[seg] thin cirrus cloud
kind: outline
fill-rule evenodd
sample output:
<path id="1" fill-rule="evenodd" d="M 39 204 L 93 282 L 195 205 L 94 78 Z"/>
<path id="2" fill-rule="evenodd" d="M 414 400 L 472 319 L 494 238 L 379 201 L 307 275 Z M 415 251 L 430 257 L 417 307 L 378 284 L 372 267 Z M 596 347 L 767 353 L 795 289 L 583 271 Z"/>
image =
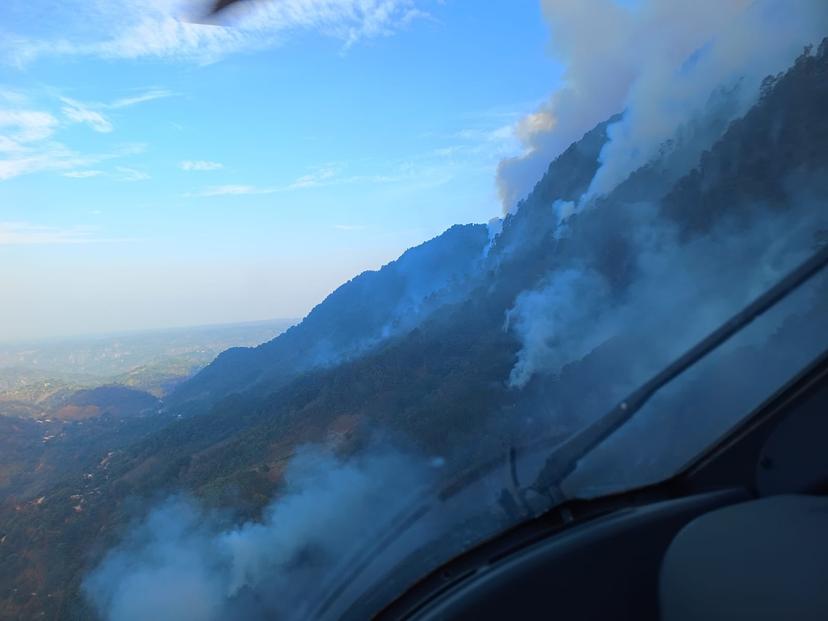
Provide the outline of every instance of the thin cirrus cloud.
<path id="1" fill-rule="evenodd" d="M 115 58 L 133 58 L 150 57 L 211 62 L 230 53 L 272 47 L 281 43 L 287 35 L 300 31 L 312 31 L 340 40 L 346 48 L 361 40 L 391 35 L 417 19 L 428 18 L 429 14 L 421 8 L 426 0 L 288 0 L 248 3 L 229 11 L 220 23 L 197 23 L 203 16 L 203 3 L 194 3 L 190 0 L 125 0 L 116 3 L 109 0 L 67 0 L 55 9 L 60 15 L 46 23 L 36 15 L 27 0 L 6 0 L 11 2 L 11 19 L 3 19 L 7 33 L 0 45 L 0 57 L 8 63 L 22 66 L 42 56 L 67 55 Z M 89 32 L 112 33 L 107 37 L 90 37 Z M 227 20 L 233 27 L 224 27 Z"/>
<path id="2" fill-rule="evenodd" d="M 59 125 L 58 119 L 49 113 L 41 111 L 24 109 L 12 110 L 0 109 L 0 166 L 0 181 L 43 170 L 65 170 L 83 168 L 102 158 L 95 156 L 83 156 L 51 138 Z"/>
<path id="3" fill-rule="evenodd" d="M 138 169 L 122 166 L 116 166 L 112 172 L 107 172 L 95 169 L 87 170 L 73 170 L 66 172 L 60 174 L 65 177 L 75 179 L 86 179 L 105 176 L 118 181 L 131 182 L 148 180 L 152 177 L 144 171 Z"/>
<path id="4" fill-rule="evenodd" d="M 4 90 L 0 91 L 0 181 L 38 172 L 53 171 L 70 178 L 85 178 L 104 175 L 102 171 L 96 170 L 95 165 L 104 161 L 139 154 L 145 148 L 141 145 L 119 145 L 105 152 L 91 153 L 81 153 L 58 140 L 56 134 L 68 125 L 75 124 L 85 125 L 97 132 L 107 134 L 112 132 L 115 127 L 103 111 L 120 109 L 174 94 L 163 89 L 150 89 L 107 103 L 89 103 L 52 93 L 61 106 L 56 114 L 43 109 L 32 109 L 32 98 L 20 92 Z M 114 178 L 126 181 L 134 181 L 149 178 L 146 173 L 132 169 L 118 170 Z"/>
<path id="5" fill-rule="evenodd" d="M 78 101 L 64 97 L 60 97 L 63 103 L 62 112 L 65 117 L 73 123 L 86 124 L 95 131 L 101 133 L 109 133 L 113 131 L 113 124 L 104 116 L 99 112 Z"/>
<path id="6" fill-rule="evenodd" d="M 38 225 L 27 222 L 0 222 L 0 246 L 47 245 L 83 244 L 108 241 L 95 236 L 97 229 L 93 227 L 83 226 L 76 226 L 65 228 L 61 228 Z"/>
<path id="7" fill-rule="evenodd" d="M 0 151 L 20 151 L 26 143 L 47 139 L 53 134 L 59 123 L 58 119 L 46 112 L 29 110 L 6 110 L 0 109 Z"/>
<path id="8" fill-rule="evenodd" d="M 329 184 L 333 182 L 339 175 L 340 171 L 340 167 L 333 165 L 327 165 L 318 168 L 307 174 L 300 177 L 290 184 L 286 189 L 290 190 L 311 188 Z"/>
<path id="9" fill-rule="evenodd" d="M 24 105 L 28 99 L 26 95 L 18 90 L 6 88 L 0 88 L 0 103 L 16 105 Z"/>
<path id="10" fill-rule="evenodd" d="M 277 187 L 265 187 L 243 184 L 231 184 L 211 186 L 198 191 L 186 194 L 187 197 L 209 197 L 271 194 L 279 192 L 287 192 L 313 188 L 337 182 L 340 169 L 332 165 L 326 165 L 315 169 L 310 173 L 301 176 L 289 184 Z M 180 167 L 185 170 L 214 170 L 222 165 L 212 162 L 187 161 L 181 162 Z"/>
<path id="11" fill-rule="evenodd" d="M 89 103 L 62 96 L 58 99 L 63 103 L 62 113 L 69 121 L 75 123 L 86 124 L 95 131 L 101 133 L 111 133 L 114 128 L 112 123 L 102 111 L 117 110 L 159 99 L 174 96 L 172 92 L 161 89 L 152 89 L 136 95 L 120 98 L 108 103 L 94 102 Z"/>
<path id="12" fill-rule="evenodd" d="M 188 194 L 188 196 L 205 197 L 230 196 L 270 194 L 279 190 L 275 188 L 266 188 L 249 185 L 239 185 L 229 184 L 227 185 L 212 186 L 196 193 Z"/>
<path id="13" fill-rule="evenodd" d="M 69 177 L 83 178 L 92 176 L 90 167 L 105 161 L 141 154 L 144 148 L 142 144 L 123 145 L 107 152 L 89 153 L 83 154 L 51 138 L 51 133 L 57 122 L 53 124 L 44 117 L 24 115 L 13 115 L 15 124 L 6 128 L 7 133 L 0 136 L 0 182 L 29 174 L 49 171 L 63 173 Z M 10 117 L 0 110 L 0 131 L 4 130 L 1 124 Z"/>
<path id="14" fill-rule="evenodd" d="M 72 171 L 63 173 L 61 174 L 65 177 L 79 179 L 83 179 L 97 177 L 103 175 L 103 171 L 97 170 L 80 170 L 76 171 Z"/>
<path id="15" fill-rule="evenodd" d="M 120 109 L 155 100 L 174 96 L 176 93 L 163 89 L 151 89 L 137 95 L 120 98 L 108 104 L 103 104 L 104 107 L 110 109 Z"/>
<path id="16" fill-rule="evenodd" d="M 116 177 L 118 180 L 130 182 L 149 180 L 151 175 L 143 171 L 125 166 L 119 166 L 115 169 L 117 174 Z"/>
<path id="17" fill-rule="evenodd" d="M 185 171 L 191 171 L 200 172 L 217 170 L 223 168 L 223 164 L 218 162 L 202 160 L 184 160 L 179 163 L 179 168 Z"/>
<path id="18" fill-rule="evenodd" d="M 38 145 L 34 147 L 28 147 L 20 152 L 10 154 L 0 160 L 0 182 L 24 175 L 44 171 L 56 171 L 69 170 L 90 165 L 103 158 L 103 156 L 84 156 L 59 143 L 49 143 L 45 145 Z"/>
<path id="19" fill-rule="evenodd" d="M 328 187 L 361 184 L 381 185 L 386 184 L 405 184 L 425 187 L 441 185 L 451 180 L 454 174 L 452 167 L 441 161 L 422 160 L 416 161 L 384 162 L 380 167 L 380 171 L 369 174 L 343 174 L 345 165 L 331 164 L 320 166 L 284 185 L 268 186 L 261 186 L 245 184 L 233 184 L 209 186 L 200 190 L 186 193 L 183 197 L 192 198 L 273 194 L 296 192 Z"/>

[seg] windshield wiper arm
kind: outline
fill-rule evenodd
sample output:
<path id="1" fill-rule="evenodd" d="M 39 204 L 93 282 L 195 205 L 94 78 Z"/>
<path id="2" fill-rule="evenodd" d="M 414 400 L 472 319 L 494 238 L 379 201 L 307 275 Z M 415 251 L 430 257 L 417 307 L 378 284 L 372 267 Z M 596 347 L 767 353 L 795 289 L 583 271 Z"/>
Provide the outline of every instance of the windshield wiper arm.
<path id="1" fill-rule="evenodd" d="M 552 453 L 530 489 L 553 498 L 555 502 L 565 499 L 560 485 L 575 469 L 580 460 L 632 418 L 634 414 L 644 406 L 655 393 L 763 314 L 828 265 L 828 245 L 824 245 L 821 249 L 789 273 L 776 284 L 641 386 L 603 417 L 563 441 Z"/>

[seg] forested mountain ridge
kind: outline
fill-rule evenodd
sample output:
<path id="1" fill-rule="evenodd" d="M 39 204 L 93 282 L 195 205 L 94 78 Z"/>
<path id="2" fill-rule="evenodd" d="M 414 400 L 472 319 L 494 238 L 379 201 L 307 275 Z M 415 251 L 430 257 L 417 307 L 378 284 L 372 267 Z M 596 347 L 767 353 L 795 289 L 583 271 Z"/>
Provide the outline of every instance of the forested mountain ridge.
<path id="1" fill-rule="evenodd" d="M 378 270 L 365 272 L 339 287 L 311 311 L 303 321 L 271 341 L 254 348 L 235 348 L 222 353 L 214 362 L 169 397 L 171 405 L 198 409 L 199 404 L 260 385 L 278 386 L 309 369 L 329 367 L 364 353 L 389 337 L 404 334 L 441 306 L 461 298 L 477 274 L 488 239 L 487 228 L 483 225 L 457 225 L 435 238 L 405 252 L 401 257 Z"/>

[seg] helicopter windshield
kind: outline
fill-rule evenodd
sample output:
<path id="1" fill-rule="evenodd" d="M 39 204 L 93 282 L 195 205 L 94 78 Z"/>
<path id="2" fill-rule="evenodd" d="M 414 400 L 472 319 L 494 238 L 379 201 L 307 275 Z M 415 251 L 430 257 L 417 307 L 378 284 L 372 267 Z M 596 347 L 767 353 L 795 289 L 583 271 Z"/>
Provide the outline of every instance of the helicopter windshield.
<path id="1" fill-rule="evenodd" d="M 828 3 L 824 0 L 485 0 L 0 0 L 0 619 L 174 619 L 178 621 L 368 618 L 429 576 L 540 522 L 676 476 L 824 353 L 828 344 L 828 285 L 822 265 L 828 238 Z"/>

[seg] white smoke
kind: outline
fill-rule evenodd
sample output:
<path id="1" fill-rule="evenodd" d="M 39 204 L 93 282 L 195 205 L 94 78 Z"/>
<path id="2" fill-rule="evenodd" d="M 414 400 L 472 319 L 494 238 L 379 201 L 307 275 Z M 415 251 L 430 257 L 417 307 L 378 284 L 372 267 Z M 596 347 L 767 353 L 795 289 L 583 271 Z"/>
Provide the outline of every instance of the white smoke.
<path id="1" fill-rule="evenodd" d="M 84 581 L 83 593 L 103 619 L 115 621 L 206 621 L 232 619 L 303 619 L 318 602 L 321 587 L 352 553 L 371 544 L 373 537 L 430 481 L 432 465 L 391 450 L 375 451 L 346 462 L 319 448 L 307 447 L 298 451 L 285 472 L 287 489 L 265 509 L 261 520 L 234 526 L 217 513 L 208 512 L 191 499 L 173 498 L 151 512 L 102 562 Z M 415 531 L 412 537 L 423 536 Z"/>
<path id="2" fill-rule="evenodd" d="M 552 271 L 539 288 L 521 294 L 507 315 L 507 328 L 513 330 L 522 343 L 508 385 L 522 389 L 536 373 L 558 375 L 566 365 L 577 362 L 611 338 L 622 336 L 637 343 L 637 351 L 629 352 L 623 363 L 642 366 L 629 374 L 633 383 L 624 390 L 630 390 L 675 358 L 772 285 L 813 250 L 814 232 L 828 226 L 828 215 L 815 200 L 802 199 L 785 212 L 775 212 L 757 206 L 749 217 L 726 218 L 708 234 L 683 243 L 679 226 L 658 216 L 655 206 L 643 205 L 602 214 L 599 209 L 582 215 L 606 230 L 623 230 L 634 263 L 629 268 L 632 278 L 621 293 L 613 293 L 605 276 L 586 266 L 563 267 Z M 588 231 L 585 239 L 577 239 L 579 233 L 573 225 L 574 243 L 596 243 Z"/>
<path id="3" fill-rule="evenodd" d="M 502 231 L 503 225 L 503 218 L 496 217 L 489 220 L 487 224 L 488 242 L 484 249 L 483 256 L 488 256 L 489 253 L 495 242 L 495 241 Z"/>
<path id="4" fill-rule="evenodd" d="M 634 42 L 630 38 L 633 20 L 630 12 L 612 0 L 564 0 L 542 3 L 551 31 L 551 52 L 566 65 L 563 84 L 543 107 L 520 124 L 518 133 L 528 153 L 521 157 L 504 160 L 499 166 L 498 183 L 505 210 L 510 210 L 532 187 L 542 175 L 548 164 L 568 146 L 597 124 L 619 111 L 630 87 L 638 61 Z"/>
<path id="5" fill-rule="evenodd" d="M 506 211 L 513 209 L 517 200 L 528 193 L 550 162 L 595 125 L 624 110 L 626 116 L 610 130 L 610 140 L 601 157 L 602 166 L 588 194 L 604 194 L 653 157 L 664 142 L 701 113 L 715 89 L 739 84 L 739 105 L 732 109 L 732 119 L 744 112 L 757 96 L 760 80 L 789 66 L 806 45 L 818 43 L 828 29 L 828 1 L 815 0 L 646 0 L 622 5 L 615 0 L 543 0 L 544 13 L 550 25 L 552 54 L 566 66 L 562 84 L 543 107 L 523 123 L 520 134 L 528 155 L 500 162 L 498 182 Z M 546 123 L 533 121 L 540 115 Z"/>
<path id="6" fill-rule="evenodd" d="M 567 66 L 564 83 L 540 112 L 555 122 L 527 124 L 534 129 L 523 135 L 531 152 L 524 158 L 502 162 L 499 180 L 508 208 L 535 183 L 541 171 L 574 140 L 621 109 L 625 115 L 608 129 L 609 138 L 600 155 L 600 166 L 586 194 L 575 204 L 558 201 L 552 205 L 558 224 L 555 237 L 577 236 L 573 244 L 591 248 L 592 255 L 601 254 L 600 239 L 624 239 L 635 258 L 633 281 L 625 285 L 623 295 L 610 295 L 611 286 L 599 272 L 581 265 L 564 265 L 549 273 L 540 286 L 519 296 L 507 317 L 508 325 L 523 343 L 508 384 L 523 388 L 536 373 L 559 374 L 567 364 L 580 360 L 612 336 L 640 331 L 641 342 L 656 341 L 645 334 L 670 334 L 670 348 L 648 358 L 657 368 L 742 306 L 781 273 L 755 274 L 751 280 L 738 275 L 762 264 L 790 267 L 793 255 L 784 244 L 797 242 L 802 249 L 811 247 L 807 237 L 817 224 L 812 216 L 819 212 L 806 200 L 793 219 L 811 226 L 798 228 L 778 215 L 760 214 L 743 230 L 744 223 L 731 223 L 686 246 L 674 224 L 660 219 L 658 207 L 641 205 L 596 215 L 582 209 L 594 197 L 607 194 L 636 170 L 659 157 L 670 170 L 660 171 L 665 188 L 696 164 L 702 152 L 720 136 L 730 121 L 743 115 L 757 99 L 763 78 L 787 70 L 806 45 L 817 44 L 828 31 L 828 3 L 821 0 L 705 0 L 689 3 L 682 0 L 643 0 L 623 5 L 614 0 L 542 0 L 552 33 L 552 50 Z"/>
<path id="7" fill-rule="evenodd" d="M 550 273 L 545 284 L 535 290 L 525 292 L 518 297 L 514 306 L 507 315 L 507 329 L 513 329 L 519 336 L 523 344 L 509 378 L 509 385 L 522 388 L 539 368 L 556 374 L 565 364 L 582 358 L 610 336 L 604 326 L 596 325 L 593 313 L 585 311 L 608 307 L 610 302 L 610 292 L 607 284 L 601 275 L 589 269 L 566 269 Z"/>
<path id="8" fill-rule="evenodd" d="M 634 171 L 653 158 L 661 145 L 674 136 L 680 127 L 703 114 L 710 97 L 717 89 L 736 87 L 737 104 L 730 109 L 730 121 L 741 116 L 756 102 L 762 80 L 787 69 L 808 44 L 818 44 L 828 31 L 828 3 L 821 0 L 759 0 L 752 2 L 717 2 L 714 10 L 705 2 L 682 3 L 682 14 L 677 16 L 672 1 L 652 7 L 652 21 L 657 32 L 670 32 L 668 24 L 680 24 L 685 27 L 676 31 L 679 41 L 659 50 L 646 64 L 633 84 L 624 106 L 626 113 L 621 122 L 609 128 L 609 141 L 601 153 L 601 165 L 587 195 L 606 195 Z M 718 19 L 699 19 L 699 7 L 705 7 L 708 14 Z M 691 47 L 691 55 L 684 54 Z"/>

